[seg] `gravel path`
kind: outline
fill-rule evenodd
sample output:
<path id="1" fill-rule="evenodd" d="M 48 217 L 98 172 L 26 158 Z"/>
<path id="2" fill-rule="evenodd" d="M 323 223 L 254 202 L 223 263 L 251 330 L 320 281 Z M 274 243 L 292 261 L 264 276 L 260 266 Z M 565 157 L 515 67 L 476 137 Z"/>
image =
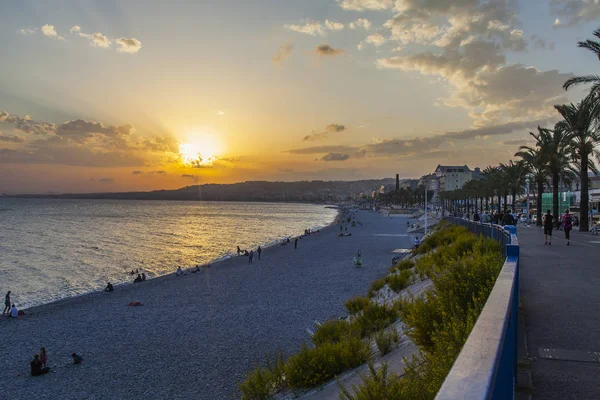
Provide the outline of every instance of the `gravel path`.
<path id="1" fill-rule="evenodd" d="M 60 399 L 232 399 L 240 397 L 237 385 L 254 364 L 263 361 L 266 352 L 273 353 L 282 348 L 287 356 L 297 350 L 308 337 L 305 329 L 313 326 L 313 321 L 345 315 L 344 301 L 356 295 L 364 295 L 372 281 L 384 275 L 389 268 L 394 249 L 410 247 L 411 239 L 404 235 L 406 218 L 387 218 L 372 212 L 361 212 L 356 215 L 364 227 L 348 228 L 351 237 L 337 237 L 339 225 L 300 240 L 297 251 L 290 245 L 265 249 L 261 260 L 249 265 L 246 257 L 240 257 L 224 261 L 200 273 L 176 277 L 172 275 L 147 281 L 141 284 L 118 287 L 113 293 L 94 293 L 30 309 L 28 315 L 15 320 L 0 318 L 1 352 L 0 398 L 13 399 L 47 398 Z M 41 377 L 29 377 L 29 361 L 42 345 L 46 347 L 50 366 L 54 366 L 54 372 Z M 79 351 L 85 359 L 81 365 L 70 365 L 70 353 Z M 363 269 L 354 268 L 352 259 L 358 249 L 362 251 Z M 142 301 L 143 307 L 127 307 L 130 301 Z"/>

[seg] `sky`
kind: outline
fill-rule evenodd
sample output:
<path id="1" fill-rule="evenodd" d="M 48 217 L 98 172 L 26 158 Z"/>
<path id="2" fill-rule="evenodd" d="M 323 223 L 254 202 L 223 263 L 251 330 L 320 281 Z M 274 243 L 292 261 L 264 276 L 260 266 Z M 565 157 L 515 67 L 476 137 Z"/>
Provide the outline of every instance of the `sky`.
<path id="1" fill-rule="evenodd" d="M 485 167 L 509 160 L 537 126 L 550 127 L 558 120 L 553 105 L 581 100 L 585 88 L 564 91 L 561 84 L 574 75 L 597 73 L 598 61 L 590 52 L 577 48 L 577 41 L 588 39 L 600 24 L 599 0 L 211 0 L 196 1 L 128 0 L 2 0 L 0 12 L 0 194 L 126 191 L 168 189 L 202 183 L 230 183 L 251 180 L 350 180 L 389 177 L 418 177 L 434 170 L 439 163 Z"/>

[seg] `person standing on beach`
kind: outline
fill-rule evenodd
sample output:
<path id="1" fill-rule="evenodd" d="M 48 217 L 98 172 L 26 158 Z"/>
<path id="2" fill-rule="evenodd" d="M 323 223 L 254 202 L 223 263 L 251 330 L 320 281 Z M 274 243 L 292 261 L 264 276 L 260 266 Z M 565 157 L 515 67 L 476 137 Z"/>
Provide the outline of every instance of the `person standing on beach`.
<path id="1" fill-rule="evenodd" d="M 11 301 L 10 297 L 11 291 L 8 291 L 5 297 L 5 307 L 3 313 L 3 315 L 9 313 L 11 308 Z"/>
<path id="2" fill-rule="evenodd" d="M 298 238 L 296 238 L 294 242 L 294 249 L 297 249 L 298 242 Z"/>
<path id="3" fill-rule="evenodd" d="M 249 257 L 249 263 L 253 263 L 253 260 L 254 254 L 253 250 L 250 250 L 248 257 Z"/>
<path id="4" fill-rule="evenodd" d="M 563 228 L 565 233 L 566 243 L 567 246 L 570 245 L 570 232 L 572 229 L 572 219 L 573 221 L 571 214 L 569 213 L 569 209 L 565 209 L 565 213 L 562 217 Z"/>
<path id="5" fill-rule="evenodd" d="M 42 347 L 40 350 L 40 361 L 42 365 L 42 367 L 46 367 L 47 361 L 47 356 L 45 347 Z"/>
<path id="6" fill-rule="evenodd" d="M 543 223 L 544 228 L 545 246 L 546 244 L 551 245 L 552 232 L 553 228 L 553 215 L 552 217 L 551 212 L 548 208 L 546 215 L 545 213 Z"/>
<path id="7" fill-rule="evenodd" d="M 237 253 L 239 256 L 242 252 L 242 251 L 238 245 L 237 247 Z"/>
<path id="8" fill-rule="evenodd" d="M 258 256 L 259 261 L 261 258 L 262 249 L 260 245 L 257 250 Z"/>

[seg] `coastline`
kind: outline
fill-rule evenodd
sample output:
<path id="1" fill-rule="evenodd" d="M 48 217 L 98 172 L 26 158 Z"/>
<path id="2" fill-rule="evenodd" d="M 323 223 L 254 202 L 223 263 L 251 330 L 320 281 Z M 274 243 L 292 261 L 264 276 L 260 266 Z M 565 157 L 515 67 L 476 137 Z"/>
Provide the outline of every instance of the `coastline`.
<path id="1" fill-rule="evenodd" d="M 239 256 L 235 252 L 235 247 L 230 249 L 210 260 L 191 265 L 187 265 L 173 264 L 169 272 L 157 272 L 152 270 L 152 267 L 139 268 L 140 272 L 145 272 L 148 277 L 147 282 L 162 278 L 174 274 L 177 268 L 180 267 L 186 272 L 195 269 L 196 265 L 204 266 L 208 265 L 214 268 L 221 268 L 228 260 L 237 258 Z M 82 293 L 73 294 L 65 293 L 63 297 L 53 299 L 46 302 L 37 303 L 30 299 L 20 300 L 17 293 L 13 293 L 13 301 L 18 308 L 26 312 L 31 312 L 41 307 L 57 303 L 62 303 L 70 299 L 74 299 L 99 293 L 103 293 L 106 282 L 105 280 L 101 285 L 96 288 L 89 290 L 83 289 Z M 278 245 L 283 239 L 289 237 L 294 238 L 300 235 L 302 232 L 293 232 L 282 237 L 276 238 L 263 243 L 257 243 L 247 248 L 256 250 L 260 246 L 264 249 L 271 248 Z M 133 284 L 134 276 L 125 271 L 123 281 L 110 280 L 114 287 L 120 289 L 128 287 Z M 326 206 L 339 211 L 329 224 L 311 226 L 311 230 L 323 230 L 328 228 L 335 224 L 339 218 L 341 210 L 340 206 Z M 287 202 L 297 204 L 309 204 L 311 203 Z M 113 201 L 113 199 L 99 199 L 103 201 Z M 239 203 L 243 204 L 248 202 L 227 202 L 230 203 Z M 77 201 L 82 199 L 66 199 Z M 268 204 L 276 204 L 271 202 L 264 202 Z M 140 200 L 143 201 L 156 201 L 154 200 Z M 33 305 L 26 305 L 33 303 Z"/>
<path id="2" fill-rule="evenodd" d="M 232 257 L 198 273 L 178 277 L 170 274 L 135 285 L 119 285 L 113 293 L 95 292 L 30 308 L 29 315 L 14 321 L 2 319 L 0 325 L 9 339 L 7 349 L 0 359 L 10 372 L 0 378 L 0 382 L 12 398 L 29 398 L 35 393 L 45 393 L 50 397 L 70 399 L 78 398 L 81 392 L 71 393 L 72 381 L 88 389 L 89 398 L 203 398 L 207 399 L 232 398 L 237 392 L 237 385 L 254 364 L 263 362 L 265 354 L 282 350 L 288 355 L 295 351 L 308 339 L 306 329 L 318 321 L 346 314 L 342 303 L 349 298 L 366 292 L 370 283 L 387 272 L 394 248 L 410 246 L 410 238 L 403 233 L 401 218 L 388 219 L 371 212 L 360 212 L 358 217 L 365 227 L 348 228 L 353 236 L 340 238 L 331 224 L 319 233 L 302 238 L 296 251 L 292 245 L 270 247 L 263 252 L 263 260 L 248 264 L 246 257 Z M 28 376 L 27 359 L 42 346 L 48 348 L 50 365 L 56 367 L 56 373 L 37 379 Z M 85 360 L 81 368 L 70 368 L 68 356 L 73 351 L 81 352 Z M 355 268 L 351 261 L 358 247 L 362 251 L 365 263 L 362 269 Z M 130 301 L 141 301 L 144 307 L 126 307 Z M 106 388 L 102 383 L 108 381 L 115 383 Z M 141 379 L 144 387 L 136 385 Z"/>

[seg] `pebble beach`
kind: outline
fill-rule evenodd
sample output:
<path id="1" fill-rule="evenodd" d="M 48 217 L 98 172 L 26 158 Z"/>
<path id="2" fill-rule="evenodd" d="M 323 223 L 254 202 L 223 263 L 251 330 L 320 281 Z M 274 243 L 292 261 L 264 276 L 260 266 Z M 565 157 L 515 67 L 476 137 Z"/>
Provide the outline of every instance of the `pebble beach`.
<path id="1" fill-rule="evenodd" d="M 190 273 L 177 277 L 173 274 L 136 284 L 120 285 L 111 293 L 97 292 L 28 309 L 25 316 L 15 319 L 1 318 L 2 350 L 0 357 L 3 372 L 0 376 L 0 398 L 13 399 L 43 398 L 56 399 L 240 399 L 237 385 L 256 363 L 262 363 L 266 354 L 282 350 L 286 356 L 298 350 L 309 338 L 306 328 L 314 329 L 314 322 L 345 316 L 344 302 L 349 298 L 366 293 L 371 282 L 385 275 L 389 269 L 395 249 L 410 248 L 412 240 L 406 229 L 406 217 L 386 217 L 364 210 L 355 214 L 362 227 L 347 227 L 352 236 L 339 237 L 339 224 L 298 240 L 298 249 L 292 244 L 265 248 L 259 261 L 255 252 L 254 263 L 249 264 L 247 257 L 240 256 L 218 262 L 198 273 Z M 30 377 L 29 363 L 41 346 L 47 349 L 50 374 L 38 377 Z M 79 352 L 85 360 L 79 365 L 71 365 L 70 355 Z M 354 268 L 353 259 L 359 249 L 362 254 L 363 268 Z M 127 306 L 132 301 L 142 302 L 140 307 Z M 18 304 L 18 293 L 13 293 L 13 298 Z"/>

